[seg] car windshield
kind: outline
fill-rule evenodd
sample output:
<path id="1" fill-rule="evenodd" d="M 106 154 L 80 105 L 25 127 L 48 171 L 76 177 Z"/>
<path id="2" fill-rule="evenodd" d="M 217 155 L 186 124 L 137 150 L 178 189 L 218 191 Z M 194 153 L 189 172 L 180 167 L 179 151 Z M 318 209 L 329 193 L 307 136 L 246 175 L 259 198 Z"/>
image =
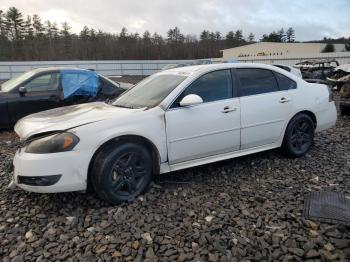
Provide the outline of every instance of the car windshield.
<path id="1" fill-rule="evenodd" d="M 21 83 L 33 76 L 36 73 L 33 71 L 28 71 L 28 72 L 18 75 L 18 76 L 11 79 L 1 84 L 1 91 L 5 92 L 9 92 Z"/>
<path id="2" fill-rule="evenodd" d="M 162 74 L 160 75 L 153 75 L 145 79 L 126 92 L 118 98 L 112 103 L 114 106 L 132 108 L 141 108 L 145 107 L 150 108 L 156 106 L 165 98 L 183 81 L 188 77 L 183 75 L 167 74 Z"/>

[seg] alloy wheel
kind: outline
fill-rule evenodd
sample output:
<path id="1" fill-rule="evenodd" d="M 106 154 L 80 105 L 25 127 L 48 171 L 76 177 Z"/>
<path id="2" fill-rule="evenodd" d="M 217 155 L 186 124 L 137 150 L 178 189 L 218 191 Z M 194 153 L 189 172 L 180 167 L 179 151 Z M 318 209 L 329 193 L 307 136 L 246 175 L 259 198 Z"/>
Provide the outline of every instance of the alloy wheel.
<path id="1" fill-rule="evenodd" d="M 299 119 L 294 125 L 292 129 L 290 140 L 291 145 L 293 149 L 299 152 L 305 152 L 311 146 L 313 139 L 313 127 L 309 125 L 311 124 L 305 119 Z"/>
<path id="2" fill-rule="evenodd" d="M 124 196 L 130 196 L 134 194 L 139 191 L 145 178 L 146 172 L 146 164 L 145 160 L 140 153 L 136 152 L 128 152 L 119 157 L 113 166 L 110 177 L 111 179 L 113 193 L 117 195 Z"/>

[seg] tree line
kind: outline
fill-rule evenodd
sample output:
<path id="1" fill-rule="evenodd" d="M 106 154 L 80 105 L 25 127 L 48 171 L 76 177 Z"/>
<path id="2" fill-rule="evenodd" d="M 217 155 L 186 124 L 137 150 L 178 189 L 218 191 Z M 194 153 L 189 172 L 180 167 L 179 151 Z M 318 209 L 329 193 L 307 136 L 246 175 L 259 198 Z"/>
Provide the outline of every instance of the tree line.
<path id="1" fill-rule="evenodd" d="M 44 21 L 36 14 L 24 16 L 16 7 L 11 7 L 5 11 L 0 10 L 0 61 L 48 60 L 125 60 L 136 59 L 140 60 L 155 59 L 195 59 L 217 57 L 221 57 L 220 49 L 235 47 L 258 41 L 295 42 L 295 31 L 291 27 L 286 30 L 282 29 L 264 35 L 257 41 L 252 33 L 245 37 L 242 30 L 232 30 L 223 35 L 220 31 L 212 32 L 204 29 L 198 37 L 191 34 L 184 35 L 178 27 L 169 29 L 165 37 L 157 33 L 146 31 L 142 34 L 129 32 L 123 27 L 120 33 L 109 33 L 84 26 L 78 34 L 72 32 L 70 26 L 66 21 L 59 26 L 54 22 Z"/>

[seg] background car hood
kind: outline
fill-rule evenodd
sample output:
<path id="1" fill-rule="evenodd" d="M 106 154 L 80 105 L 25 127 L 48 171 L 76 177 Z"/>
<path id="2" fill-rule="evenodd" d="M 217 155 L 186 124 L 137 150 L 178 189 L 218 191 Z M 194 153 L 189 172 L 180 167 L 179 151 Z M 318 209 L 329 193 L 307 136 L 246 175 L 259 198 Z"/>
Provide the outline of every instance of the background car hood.
<path id="1" fill-rule="evenodd" d="M 136 109 L 120 108 L 101 102 L 82 104 L 58 108 L 37 113 L 27 116 L 19 120 L 15 126 L 15 131 L 19 136 L 22 141 L 35 134 L 46 132 L 64 130 L 83 125 L 111 118 L 117 116 L 122 117 L 144 109 Z"/>

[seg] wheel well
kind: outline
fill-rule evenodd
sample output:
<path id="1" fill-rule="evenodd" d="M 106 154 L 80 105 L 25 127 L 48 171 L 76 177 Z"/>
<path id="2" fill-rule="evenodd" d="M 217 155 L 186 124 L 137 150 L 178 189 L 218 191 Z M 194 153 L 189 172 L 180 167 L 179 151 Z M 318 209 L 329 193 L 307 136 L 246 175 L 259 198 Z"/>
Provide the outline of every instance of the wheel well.
<path id="1" fill-rule="evenodd" d="M 305 111 L 302 111 L 296 114 L 294 117 L 297 115 L 301 114 L 305 114 L 309 116 L 312 120 L 314 125 L 314 128 L 318 127 L 317 126 L 317 120 L 315 114 L 312 112 L 307 110 L 303 110 Z"/>
<path id="2" fill-rule="evenodd" d="M 96 158 L 99 153 L 107 148 L 110 148 L 118 146 L 118 144 L 127 142 L 131 142 L 141 144 L 145 146 L 150 152 L 152 155 L 152 159 L 153 173 L 155 174 L 159 174 L 160 170 L 160 156 L 158 150 L 154 144 L 149 140 L 141 136 L 135 135 L 124 135 L 126 136 L 122 136 L 111 139 L 106 142 L 99 147 L 95 152 L 93 156 L 90 161 L 88 169 L 87 181 L 88 189 L 90 188 L 91 190 L 91 172 L 93 164 Z"/>

